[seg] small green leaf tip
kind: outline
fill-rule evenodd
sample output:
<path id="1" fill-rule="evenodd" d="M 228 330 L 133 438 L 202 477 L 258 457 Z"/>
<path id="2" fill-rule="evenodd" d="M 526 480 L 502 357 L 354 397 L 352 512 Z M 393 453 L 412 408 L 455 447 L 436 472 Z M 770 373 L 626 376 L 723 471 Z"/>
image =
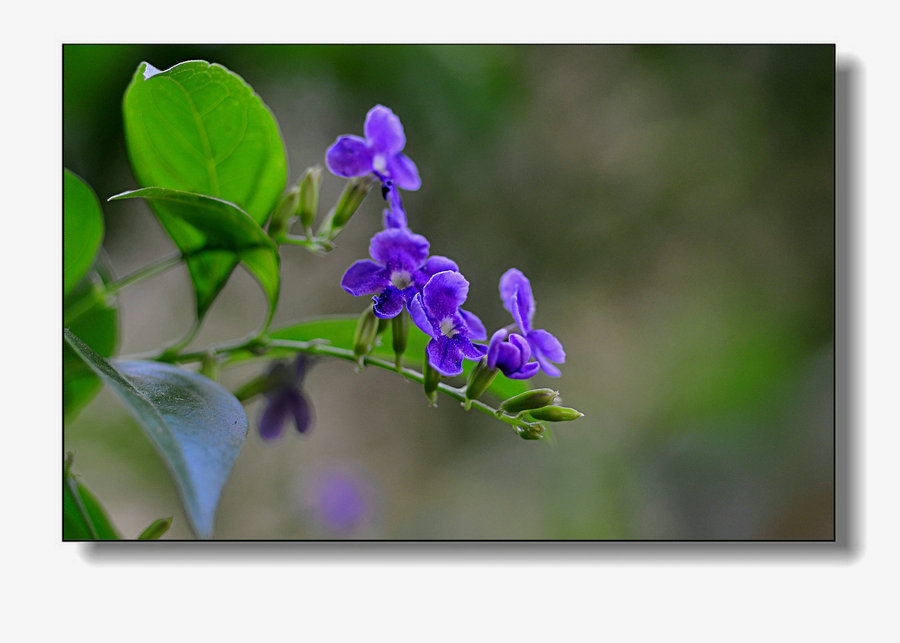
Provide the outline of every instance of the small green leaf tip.
<path id="1" fill-rule="evenodd" d="M 514 415 L 521 412 L 539 408 L 559 402 L 559 392 L 548 388 L 541 388 L 527 391 L 506 400 L 500 405 L 500 409 L 509 414 Z"/>
<path id="2" fill-rule="evenodd" d="M 583 417 L 583 414 L 573 408 L 556 406 L 547 406 L 540 408 L 531 410 L 528 412 L 530 416 L 538 420 L 555 422 L 566 421 L 571 421 Z"/>

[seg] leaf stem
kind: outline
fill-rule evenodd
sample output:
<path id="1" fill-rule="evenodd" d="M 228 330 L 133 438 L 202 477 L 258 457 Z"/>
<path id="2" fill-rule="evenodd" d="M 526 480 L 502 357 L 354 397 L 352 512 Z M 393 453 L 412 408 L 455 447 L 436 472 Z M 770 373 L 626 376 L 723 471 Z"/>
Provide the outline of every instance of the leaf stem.
<path id="1" fill-rule="evenodd" d="M 122 289 L 147 278 L 153 276 L 177 265 L 183 261 L 184 255 L 178 254 L 166 258 L 145 267 L 119 280 L 106 284 L 105 289 L 108 294 L 114 294 Z"/>

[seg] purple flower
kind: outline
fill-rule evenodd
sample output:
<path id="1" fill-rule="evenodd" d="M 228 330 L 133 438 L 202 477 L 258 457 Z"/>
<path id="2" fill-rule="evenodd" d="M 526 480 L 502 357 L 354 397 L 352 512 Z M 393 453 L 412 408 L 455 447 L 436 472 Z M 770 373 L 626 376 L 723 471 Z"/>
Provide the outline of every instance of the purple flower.
<path id="1" fill-rule="evenodd" d="M 314 481 L 308 493 L 308 501 L 317 519 L 328 531 L 339 534 L 350 532 L 361 526 L 369 518 L 371 511 L 369 494 L 365 481 L 349 472 L 334 468 L 329 468 L 319 474 Z"/>
<path id="2" fill-rule="evenodd" d="M 458 271 L 446 270 L 433 275 L 424 286 L 421 293 L 415 295 L 408 307 L 412 319 L 420 329 L 432 338 L 426 348 L 429 364 L 446 377 L 462 373 L 462 359 L 479 360 L 485 353 L 485 347 L 473 344 L 471 340 L 486 340 L 486 333 L 480 320 L 473 314 L 460 308 L 467 296 L 469 283 Z"/>
<path id="3" fill-rule="evenodd" d="M 511 379 L 528 379 L 535 375 L 540 368 L 540 364 L 534 361 L 529 362 L 532 352 L 531 348 L 526 338 L 517 333 L 510 333 L 505 329 L 500 329 L 492 335 L 487 351 L 486 360 L 486 366 L 490 369 L 498 369 Z"/>
<path id="4" fill-rule="evenodd" d="M 422 184 L 415 164 L 401 152 L 406 141 L 402 125 L 399 119 L 390 109 L 377 104 L 367 114 L 364 127 L 365 138 L 352 135 L 339 136 L 336 141 L 326 152 L 326 164 L 332 173 L 347 178 L 362 176 L 373 172 L 384 184 L 388 181 L 393 181 L 397 187 L 408 190 L 417 190 Z"/>
<path id="5" fill-rule="evenodd" d="M 424 236 L 413 233 L 406 228 L 394 227 L 375 234 L 370 243 L 369 252 L 373 260 L 360 260 L 351 265 L 345 273 L 341 282 L 343 289 L 354 296 L 373 295 L 375 315 L 380 318 L 392 318 L 399 314 L 422 289 L 431 276 L 440 271 L 457 270 L 456 264 L 450 259 L 440 256 L 428 257 L 429 244 Z"/>
<path id="6" fill-rule="evenodd" d="M 550 362 L 565 363 L 565 353 L 561 344 L 554 336 L 544 329 L 532 329 L 531 324 L 535 309 L 535 304 L 528 279 L 518 270 L 514 268 L 504 273 L 500 281 L 499 290 L 504 306 L 511 314 L 521 332 L 525 337 L 537 361 L 545 373 L 551 376 L 560 376 L 560 370 Z"/>
<path id="7" fill-rule="evenodd" d="M 293 364 L 284 361 L 276 362 L 270 370 L 269 375 L 275 383 L 266 395 L 267 401 L 259 421 L 259 433 L 262 438 L 269 441 L 277 439 L 283 434 L 285 424 L 289 418 L 293 420 L 295 426 L 300 433 L 305 433 L 312 424 L 313 413 L 311 404 L 300 388 L 308 366 L 308 361 L 305 355 L 299 355 Z"/>

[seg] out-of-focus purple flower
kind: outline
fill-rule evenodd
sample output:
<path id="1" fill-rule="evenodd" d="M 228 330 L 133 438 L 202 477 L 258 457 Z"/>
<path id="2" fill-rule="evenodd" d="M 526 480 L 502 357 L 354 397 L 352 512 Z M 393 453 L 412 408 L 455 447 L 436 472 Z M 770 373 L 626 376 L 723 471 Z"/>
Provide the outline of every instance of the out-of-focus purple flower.
<path id="1" fill-rule="evenodd" d="M 411 317 L 418 327 L 432 338 L 426 348 L 429 364 L 444 376 L 457 375 L 462 372 L 462 358 L 478 360 L 485 354 L 486 348 L 471 342 L 486 339 L 486 333 L 483 324 L 475 315 L 460 308 L 467 297 L 469 282 L 456 270 L 446 270 L 433 275 L 424 286 L 421 293 L 415 295 L 408 307 Z"/>
<path id="2" fill-rule="evenodd" d="M 370 516 L 372 510 L 370 494 L 364 481 L 348 472 L 340 469 L 331 468 L 325 470 L 316 476 L 308 490 L 308 501 L 318 522 L 329 531 L 338 534 L 345 534 L 362 525 Z"/>
<path id="3" fill-rule="evenodd" d="M 259 432 L 261 437 L 268 441 L 280 438 L 284 431 L 284 427 L 288 420 L 292 420 L 299 433 L 305 433 L 311 426 L 313 419 L 313 408 L 301 388 L 309 362 L 307 357 L 301 354 L 292 362 L 278 361 L 271 368 L 269 374 L 273 381 L 273 385 L 266 394 L 266 405 L 259 419 Z"/>
<path id="4" fill-rule="evenodd" d="M 360 260 L 351 265 L 342 277 L 341 285 L 343 289 L 354 296 L 373 295 L 375 316 L 385 319 L 397 316 L 422 289 L 431 276 L 440 271 L 457 270 L 457 265 L 450 259 L 440 256 L 428 257 L 429 243 L 424 236 L 413 233 L 404 227 L 393 227 L 375 234 L 371 240 L 369 250 L 372 260 Z"/>
<path id="5" fill-rule="evenodd" d="M 498 368 L 505 375 L 512 379 L 528 379 L 535 375 L 540 368 L 539 362 L 529 362 L 532 352 L 529 344 L 525 337 L 517 333 L 510 333 L 505 329 L 500 329 L 493 334 L 489 343 L 486 356 L 486 366 L 490 369 Z"/>
<path id="6" fill-rule="evenodd" d="M 519 269 L 512 268 L 502 275 L 499 287 L 501 298 L 505 307 L 511 314 L 519 329 L 526 339 L 535 358 L 544 372 L 551 376 L 560 376 L 560 370 L 550 362 L 564 363 L 566 355 L 560 342 L 551 334 L 547 331 L 542 329 L 532 329 L 531 323 L 535 310 L 535 304 L 529 281 Z"/>
<path id="7" fill-rule="evenodd" d="M 406 140 L 402 125 L 398 117 L 388 108 L 377 104 L 367 114 L 364 127 L 365 138 L 353 135 L 343 135 L 338 137 L 336 141 L 326 152 L 326 164 L 332 173 L 347 178 L 362 176 L 373 172 L 384 184 L 391 180 L 399 189 L 416 190 L 422 185 L 415 163 L 402 153 Z"/>

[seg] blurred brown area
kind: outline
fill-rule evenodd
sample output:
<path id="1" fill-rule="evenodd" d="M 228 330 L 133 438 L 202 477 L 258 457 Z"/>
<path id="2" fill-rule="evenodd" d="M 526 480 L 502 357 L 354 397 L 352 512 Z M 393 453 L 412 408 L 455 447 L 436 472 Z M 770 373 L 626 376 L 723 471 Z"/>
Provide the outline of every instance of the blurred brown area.
<path id="1" fill-rule="evenodd" d="M 319 361 L 306 380 L 317 418 L 310 435 L 289 434 L 277 445 L 264 444 L 253 430 L 222 495 L 216 537 L 231 539 L 304 539 L 346 537 L 382 539 L 831 539 L 834 535 L 834 49 L 829 46 L 69 46 L 64 49 L 64 164 L 91 183 L 101 199 L 136 186 L 128 165 L 120 114 L 122 93 L 142 59 L 161 69 L 191 58 L 221 63 L 247 80 L 275 113 L 287 145 L 291 182 L 316 163 L 338 134 L 361 133 L 365 112 L 377 102 L 391 107 L 404 122 L 408 155 L 418 164 L 424 187 L 403 197 L 411 228 L 430 239 L 432 252 L 454 258 L 471 284 L 468 304 L 490 331 L 509 322 L 496 291 L 500 275 L 511 266 L 529 275 L 537 302 L 535 325 L 558 336 L 569 354 L 560 380 L 539 376 L 534 384 L 553 386 L 586 417 L 554 428 L 551 441 L 521 441 L 500 422 L 462 409 L 446 397 L 430 409 L 420 388 L 382 371 L 357 373 L 345 362 Z M 76 452 L 76 471 L 104 504 L 124 535 L 132 537 L 159 516 L 176 515 L 169 537 L 191 537 L 163 464 L 110 391 L 103 391 L 65 431 L 65 449 Z M 344 269 L 367 254 L 368 240 L 380 226 L 381 203 L 373 193 L 326 258 L 287 246 L 283 251 L 282 298 L 273 327 L 314 315 L 359 312 L 365 304 L 338 287 Z M 150 351 L 182 335 L 192 323 L 192 294 L 185 270 L 173 270 L 121 293 L 121 355 Z M 107 231 L 104 247 L 115 273 L 125 275 L 175 250 L 144 203 L 104 203 Z M 262 324 L 266 302 L 253 280 L 239 269 L 225 288 L 192 346 L 245 336 Z M 335 466 L 358 476 L 372 509 L 350 533 L 335 534 L 318 519 L 307 493 L 317 475 Z M 226 370 L 222 382 L 234 388 L 263 366 Z M 323 211 L 338 197 L 342 182 L 328 175 L 323 186 Z M 261 406 L 255 401 L 247 406 L 253 429 Z"/>

